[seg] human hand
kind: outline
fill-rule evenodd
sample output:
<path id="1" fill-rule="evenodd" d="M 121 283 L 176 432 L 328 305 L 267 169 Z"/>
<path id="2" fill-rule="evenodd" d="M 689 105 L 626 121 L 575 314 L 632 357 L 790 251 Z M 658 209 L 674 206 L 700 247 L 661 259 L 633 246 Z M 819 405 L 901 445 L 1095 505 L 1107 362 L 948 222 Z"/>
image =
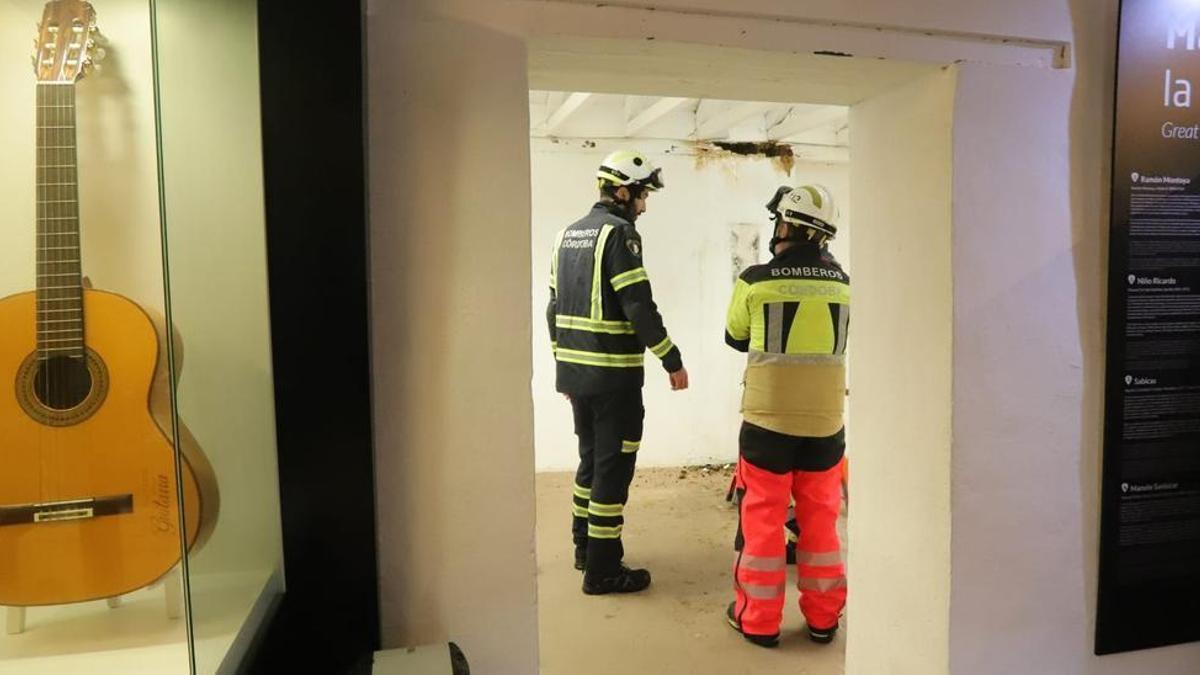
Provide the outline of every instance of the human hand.
<path id="1" fill-rule="evenodd" d="M 687 369 L 681 367 L 680 369 L 669 374 L 669 379 L 672 391 L 678 391 L 687 389 L 689 385 L 689 379 Z"/>

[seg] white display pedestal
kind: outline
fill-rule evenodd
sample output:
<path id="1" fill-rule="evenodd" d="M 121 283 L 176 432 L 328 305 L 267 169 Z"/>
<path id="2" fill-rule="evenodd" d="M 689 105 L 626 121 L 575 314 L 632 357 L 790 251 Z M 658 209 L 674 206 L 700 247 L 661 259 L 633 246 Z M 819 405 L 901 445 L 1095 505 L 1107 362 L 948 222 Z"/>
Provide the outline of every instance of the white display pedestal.
<path id="1" fill-rule="evenodd" d="M 172 620 L 180 618 L 183 613 L 183 592 L 180 568 L 176 566 L 163 579 L 156 583 L 163 586 L 165 598 L 165 608 L 167 617 Z M 26 607 L 6 607 L 6 635 L 17 635 L 25 632 L 26 626 Z M 121 597 L 113 597 L 106 600 L 110 609 L 117 609 L 122 605 Z"/>
<path id="2" fill-rule="evenodd" d="M 449 648 L 445 642 L 413 648 L 406 648 L 378 651 L 374 656 L 373 675 L 452 675 L 453 671 L 451 666 Z"/>

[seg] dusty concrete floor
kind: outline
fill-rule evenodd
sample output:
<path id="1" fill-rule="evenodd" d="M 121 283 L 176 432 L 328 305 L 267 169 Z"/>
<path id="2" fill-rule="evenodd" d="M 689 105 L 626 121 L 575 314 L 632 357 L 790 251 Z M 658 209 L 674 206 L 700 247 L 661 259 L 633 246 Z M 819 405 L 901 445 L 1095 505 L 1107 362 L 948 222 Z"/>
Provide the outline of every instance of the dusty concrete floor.
<path id="1" fill-rule="evenodd" d="M 624 531 L 627 564 L 650 569 L 654 584 L 644 593 L 622 596 L 584 596 L 581 591 L 581 573 L 573 569 L 573 548 L 570 536 L 571 473 L 537 474 L 538 577 L 541 674 L 546 675 L 741 674 L 842 675 L 847 619 L 834 643 L 822 646 L 810 642 L 804 633 L 795 590 L 795 569 L 791 569 L 781 646 L 771 651 L 750 645 L 727 626 L 723 614 L 733 595 L 731 584 L 732 542 L 736 527 L 736 511 L 723 499 L 732 474 L 729 470 L 639 469 L 631 490 Z"/>

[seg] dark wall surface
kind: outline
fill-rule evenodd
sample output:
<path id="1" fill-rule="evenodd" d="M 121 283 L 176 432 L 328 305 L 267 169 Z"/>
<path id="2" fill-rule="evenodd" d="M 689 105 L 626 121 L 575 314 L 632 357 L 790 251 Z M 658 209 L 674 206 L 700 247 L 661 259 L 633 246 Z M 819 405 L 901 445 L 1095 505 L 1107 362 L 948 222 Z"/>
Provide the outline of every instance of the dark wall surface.
<path id="1" fill-rule="evenodd" d="M 242 670 L 256 673 L 301 672 L 338 673 L 369 667 L 371 652 L 379 647 L 379 635 L 370 385 L 368 254 L 364 151 L 363 29 L 359 2 L 300 2 L 258 2 L 267 237 L 279 465 L 287 591 L 272 623 Z"/>

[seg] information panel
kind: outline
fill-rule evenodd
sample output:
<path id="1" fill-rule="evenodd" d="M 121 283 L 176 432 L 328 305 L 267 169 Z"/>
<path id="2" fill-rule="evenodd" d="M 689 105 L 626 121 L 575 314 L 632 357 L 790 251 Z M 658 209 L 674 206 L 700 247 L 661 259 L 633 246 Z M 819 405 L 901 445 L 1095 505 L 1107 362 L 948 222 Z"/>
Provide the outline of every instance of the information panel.
<path id="1" fill-rule="evenodd" d="M 1200 2 L 1189 0 L 1123 0 L 1120 12 L 1110 235 L 1105 437 L 1096 654 L 1105 654 L 1200 640 L 1200 100 Z"/>

